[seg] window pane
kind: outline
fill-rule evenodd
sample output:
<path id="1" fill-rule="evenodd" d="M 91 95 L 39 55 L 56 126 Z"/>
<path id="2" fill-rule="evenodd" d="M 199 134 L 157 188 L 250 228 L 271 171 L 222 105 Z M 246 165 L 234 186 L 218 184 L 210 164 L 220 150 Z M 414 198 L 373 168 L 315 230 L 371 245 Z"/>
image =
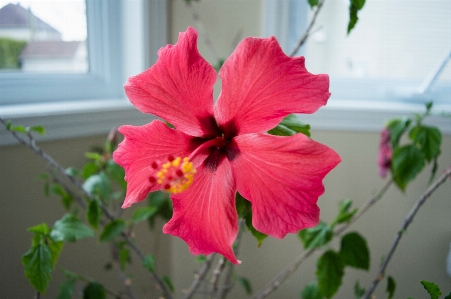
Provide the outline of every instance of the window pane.
<path id="1" fill-rule="evenodd" d="M 87 44 L 86 5 L 84 0 L 24 0 L 18 1 L 0 0 L 0 71 L 5 72 L 74 73 L 85 73 L 89 71 Z"/>
<path id="2" fill-rule="evenodd" d="M 326 2 L 317 24 L 321 24 L 322 28 L 314 33 L 308 42 L 306 52 L 308 68 L 315 73 L 327 73 L 332 76 L 351 79 L 383 79 L 388 81 L 413 82 L 418 86 L 437 65 L 446 60 L 446 56 L 451 54 L 451 0 L 367 0 L 363 9 L 359 14 L 359 20 L 354 30 L 347 37 L 346 32 L 349 15 L 348 11 L 349 1 L 343 0 L 331 0 Z M 449 85 L 451 81 L 451 62 L 449 57 L 441 73 L 432 85 L 437 86 L 442 84 Z"/>

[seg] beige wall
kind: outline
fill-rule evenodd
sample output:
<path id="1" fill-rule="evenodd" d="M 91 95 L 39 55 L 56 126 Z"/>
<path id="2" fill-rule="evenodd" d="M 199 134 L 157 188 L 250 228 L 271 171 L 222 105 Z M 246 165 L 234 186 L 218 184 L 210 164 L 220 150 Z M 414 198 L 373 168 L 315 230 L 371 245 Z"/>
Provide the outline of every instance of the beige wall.
<path id="1" fill-rule="evenodd" d="M 46 169 L 43 162 L 26 148 L 16 145 L 0 148 L 0 298 L 33 298 L 33 291 L 24 277 L 20 257 L 30 247 L 31 235 L 25 228 L 44 222 L 50 225 L 62 215 L 63 211 L 57 198 L 44 198 L 42 184 L 35 178 Z M 438 283 L 444 292 L 450 292 L 451 279 L 445 274 L 445 262 L 451 239 L 451 200 L 451 185 L 448 181 L 422 208 L 404 237 L 387 271 L 397 282 L 396 298 L 426 297 L 419 280 L 425 279 Z M 319 200 L 323 220 L 330 221 L 336 212 L 338 201 L 351 197 L 359 207 L 385 183 L 378 176 L 375 162 L 377 153 L 378 133 L 331 131 L 317 131 L 313 128 L 313 138 L 334 148 L 344 160 L 325 180 L 326 192 Z M 352 291 L 356 279 L 360 280 L 361 285 L 368 286 L 378 268 L 379 262 L 388 249 L 406 214 L 427 186 L 427 173 L 418 178 L 404 195 L 393 187 L 380 202 L 352 227 L 350 231 L 357 230 L 365 236 L 371 248 L 371 272 L 347 269 L 343 287 L 337 298 L 353 298 Z M 194 5 L 201 17 L 221 58 L 225 58 L 231 51 L 231 45 L 236 32 L 243 28 L 243 36 L 259 35 L 260 21 L 260 1 L 231 0 L 206 0 Z M 259 289 L 303 250 L 296 236 L 290 235 L 282 241 L 268 238 L 259 249 L 249 233 L 245 233 L 239 255 L 244 264 L 236 267 L 237 275 L 243 275 L 251 279 L 254 290 Z M 138 229 L 139 244 L 148 252 L 157 248 L 162 273 L 171 273 L 179 295 L 180 290 L 188 287 L 198 266 L 188 251 L 187 246 L 177 238 L 163 238 L 160 234 L 151 236 L 142 229 Z M 119 283 L 116 272 L 105 272 L 101 269 L 109 253 L 109 248 L 92 240 L 66 245 L 58 265 L 101 281 L 108 281 L 109 287 L 115 289 Z M 84 163 L 83 153 L 93 145 L 103 145 L 103 135 L 94 137 L 46 142 L 41 145 L 64 166 L 80 166 Z M 310 259 L 270 298 L 299 298 L 300 289 L 314 278 L 315 259 Z M 181 1 L 170 1 L 171 43 L 175 43 L 178 31 L 185 31 L 188 24 L 200 28 L 191 18 L 191 14 Z M 140 269 L 139 263 L 135 260 L 136 293 L 138 298 L 144 298 L 141 290 L 146 289 L 150 279 L 149 275 Z M 443 153 L 440 161 L 441 169 L 451 163 L 451 136 L 445 136 L 443 143 Z M 55 298 L 62 276 L 57 269 L 46 298 Z M 201 53 L 211 61 L 212 56 L 201 40 L 199 46 Z M 237 285 L 231 298 L 246 298 L 242 289 Z M 378 298 L 384 298 L 385 282 L 377 289 Z"/>

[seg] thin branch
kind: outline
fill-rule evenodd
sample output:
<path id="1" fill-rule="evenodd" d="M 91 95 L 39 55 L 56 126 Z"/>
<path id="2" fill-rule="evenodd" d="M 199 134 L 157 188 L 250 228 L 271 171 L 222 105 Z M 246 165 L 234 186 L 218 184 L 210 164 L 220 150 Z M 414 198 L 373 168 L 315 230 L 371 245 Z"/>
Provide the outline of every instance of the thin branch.
<path id="1" fill-rule="evenodd" d="M 214 257 L 215 257 L 215 254 L 209 254 L 211 255 L 207 256 L 206 260 L 202 265 L 195 277 L 190 287 L 187 292 L 183 298 L 184 299 L 190 299 L 195 293 L 200 285 L 200 284 L 204 279 L 210 268 Z"/>
<path id="2" fill-rule="evenodd" d="M 231 281 L 233 271 L 232 271 L 235 265 L 232 263 L 228 263 L 225 272 L 225 277 L 224 286 L 220 297 L 221 299 L 225 299 L 232 288 Z M 239 229 L 238 234 L 236 238 L 234 246 L 234 250 L 235 256 L 239 257 L 238 256 L 240 246 L 245 225 L 245 223 L 244 219 L 240 219 L 239 224 Z"/>
<path id="3" fill-rule="evenodd" d="M 216 267 L 213 271 L 211 282 L 212 288 L 212 298 L 217 298 L 218 286 L 219 279 L 221 275 L 222 274 L 226 264 L 226 259 L 222 256 L 221 256 Z"/>
<path id="4" fill-rule="evenodd" d="M 315 252 L 319 248 L 310 248 L 309 250 L 305 251 L 297 257 L 281 272 L 268 283 L 266 287 L 253 297 L 255 299 L 261 299 L 267 297 L 271 293 L 277 289 L 281 284 L 293 274 L 303 262 Z M 344 224 L 338 228 L 334 232 L 334 238 L 340 234 L 359 218 L 372 206 L 384 195 L 391 185 L 393 181 L 389 180 L 379 192 L 375 196 L 371 198 L 364 204 L 359 212 L 353 218 L 349 223 Z"/>
<path id="5" fill-rule="evenodd" d="M 306 30 L 306 31 L 299 41 L 289 56 L 293 57 L 297 52 L 301 46 L 305 43 L 308 37 L 309 37 L 314 24 L 319 13 L 322 8 L 325 1 L 326 0 L 320 0 L 313 15 L 309 25 Z"/>
<path id="6" fill-rule="evenodd" d="M 62 176 L 66 178 L 89 199 L 94 200 L 95 197 L 84 189 L 82 183 L 74 177 L 67 174 L 64 168 L 49 155 L 36 145 L 33 137 L 31 134 L 27 134 L 28 139 L 26 139 L 14 131 L 8 130 L 16 140 L 30 149 L 44 160 L 52 167 L 58 171 Z M 138 256 L 142 261 L 145 257 L 145 256 L 132 240 L 129 235 L 122 231 L 121 235 L 130 247 Z M 161 279 L 155 273 L 151 273 L 154 280 L 163 292 L 166 298 L 170 299 L 172 297 L 169 291 Z M 101 208 L 106 217 L 111 220 L 115 220 L 116 219 L 103 202 L 101 202 Z M 50 173 L 52 177 L 62 183 L 64 189 L 70 190 L 54 173 Z M 83 209 L 86 209 L 86 205 L 83 200 L 77 199 L 77 201 Z M 7 129 L 7 123 L 4 119 L 0 117 L 0 121 Z"/>
<path id="7" fill-rule="evenodd" d="M 401 238 L 405 232 L 412 221 L 414 217 L 420 208 L 425 202 L 438 188 L 441 185 L 451 176 L 451 166 L 445 170 L 443 175 L 438 179 L 437 179 L 433 185 L 431 185 L 415 204 L 404 221 L 402 226 L 396 235 L 391 247 L 388 252 L 381 266 L 379 271 L 376 276 L 371 286 L 361 299 L 366 299 L 370 298 L 376 288 L 378 284 L 383 278 L 387 267 L 399 243 Z"/>

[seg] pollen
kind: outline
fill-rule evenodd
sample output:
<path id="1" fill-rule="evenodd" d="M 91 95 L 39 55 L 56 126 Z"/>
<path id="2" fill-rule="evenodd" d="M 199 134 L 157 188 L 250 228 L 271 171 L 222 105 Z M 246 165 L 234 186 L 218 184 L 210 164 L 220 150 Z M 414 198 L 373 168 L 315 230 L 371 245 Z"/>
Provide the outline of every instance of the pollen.
<path id="1" fill-rule="evenodd" d="M 156 169 L 159 167 L 153 167 L 156 165 L 161 165 L 160 170 L 153 176 L 148 179 L 152 183 L 157 183 L 161 185 L 162 189 L 170 193 L 176 194 L 185 191 L 192 184 L 196 170 L 193 164 L 188 157 L 183 158 L 179 157 L 174 158 L 173 156 L 169 156 L 166 162 L 162 164 L 155 162 L 152 163 L 152 168 Z"/>

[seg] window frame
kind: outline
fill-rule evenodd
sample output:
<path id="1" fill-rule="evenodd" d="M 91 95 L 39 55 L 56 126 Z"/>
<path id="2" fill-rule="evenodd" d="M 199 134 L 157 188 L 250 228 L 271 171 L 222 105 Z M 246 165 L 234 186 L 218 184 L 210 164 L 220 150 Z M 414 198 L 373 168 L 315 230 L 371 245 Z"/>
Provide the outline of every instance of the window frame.
<path id="1" fill-rule="evenodd" d="M 140 113 L 128 101 L 123 90 L 123 85 L 128 77 L 140 73 L 156 61 L 158 49 L 167 43 L 167 0 L 148 1 L 144 0 L 87 0 L 87 16 L 95 20 L 88 25 L 88 45 L 95 47 L 90 64 L 92 71 L 88 74 L 69 74 L 62 79 L 71 82 L 62 88 L 54 85 L 61 85 L 61 75 L 46 74 L 41 77 L 32 74 L 21 77 L 14 73 L 10 78 L 0 77 L 2 94 L 0 100 L 0 116 L 17 125 L 31 126 L 39 124 L 44 126 L 47 132 L 45 136 L 37 136 L 38 141 L 86 136 L 107 133 L 111 128 L 126 124 L 140 125 L 149 121 L 155 117 Z M 9 88 L 11 93 L 26 87 L 28 93 L 44 93 L 28 101 L 20 100 L 21 97 L 3 92 L 3 88 Z M 0 127 L 0 145 L 8 145 L 17 143 L 4 128 Z"/>

